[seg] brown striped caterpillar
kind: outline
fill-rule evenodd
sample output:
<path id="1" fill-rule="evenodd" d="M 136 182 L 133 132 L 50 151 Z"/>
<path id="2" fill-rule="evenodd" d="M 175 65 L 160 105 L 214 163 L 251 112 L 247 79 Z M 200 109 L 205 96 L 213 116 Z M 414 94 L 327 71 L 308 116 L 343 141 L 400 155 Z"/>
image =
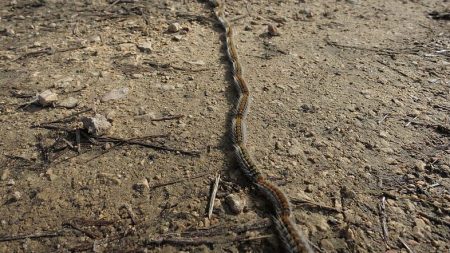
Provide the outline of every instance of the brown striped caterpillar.
<path id="1" fill-rule="evenodd" d="M 224 10 L 224 6 L 220 0 L 210 0 L 210 2 L 215 8 L 215 15 L 224 28 L 225 32 L 226 49 L 229 60 L 232 66 L 233 79 L 239 95 L 232 122 L 232 140 L 238 162 L 242 171 L 246 176 L 259 190 L 272 206 L 276 213 L 273 217 L 273 221 L 278 232 L 278 234 L 287 252 L 295 253 L 306 252 L 313 252 L 304 236 L 296 229 L 295 224 L 291 218 L 291 209 L 289 200 L 282 190 L 275 185 L 269 182 L 263 177 L 254 161 L 248 151 L 246 144 L 246 118 L 248 111 L 250 99 L 250 92 L 246 82 L 242 75 L 243 74 L 242 67 L 239 61 L 235 44 L 233 40 L 233 29 L 225 17 Z"/>

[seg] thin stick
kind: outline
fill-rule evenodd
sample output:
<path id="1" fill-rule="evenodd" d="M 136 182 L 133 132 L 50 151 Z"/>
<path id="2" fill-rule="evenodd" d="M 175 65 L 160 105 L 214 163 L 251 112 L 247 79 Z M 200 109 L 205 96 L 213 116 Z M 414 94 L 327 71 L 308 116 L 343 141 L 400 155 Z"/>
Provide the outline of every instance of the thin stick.
<path id="1" fill-rule="evenodd" d="M 399 239 L 399 240 L 406 249 L 408 252 L 409 253 L 415 253 L 406 243 L 400 236 Z"/>
<path id="2" fill-rule="evenodd" d="M 61 236 L 63 235 L 62 231 L 49 231 L 45 232 L 40 232 L 33 234 L 22 235 L 18 235 L 10 236 L 0 237 L 0 242 L 12 241 L 26 239 L 38 238 L 47 237 L 56 237 Z"/>
<path id="3" fill-rule="evenodd" d="M 13 60 L 14 62 L 29 57 L 37 57 L 43 55 L 51 55 L 57 53 L 72 51 L 86 48 L 86 46 L 75 46 L 77 47 L 72 47 L 61 49 L 56 50 L 56 49 L 49 47 L 42 50 L 34 51 L 26 53 Z"/>
<path id="4" fill-rule="evenodd" d="M 97 239 L 98 237 L 98 236 L 91 232 L 85 229 L 81 228 L 73 223 L 71 222 L 67 222 L 62 225 L 67 226 L 84 234 L 90 238 L 93 239 Z"/>
<path id="5" fill-rule="evenodd" d="M 81 146 L 80 141 L 81 143 L 80 129 L 77 128 L 75 134 L 76 132 L 76 137 L 77 151 L 80 155 L 81 153 Z"/>
<path id="6" fill-rule="evenodd" d="M 208 219 L 211 219 L 212 214 L 214 206 L 214 204 L 218 188 L 220 180 L 220 175 L 219 173 L 216 177 L 213 190 L 211 196 L 209 204 L 208 215 Z"/>
<path id="7" fill-rule="evenodd" d="M 105 12 L 115 5 L 121 1 L 122 0 L 117 0 L 115 1 L 108 6 L 102 11 Z"/>
<path id="8" fill-rule="evenodd" d="M 320 247 L 314 244 L 314 243 L 307 239 L 307 240 L 312 247 L 319 252 L 322 253 L 324 252 Z"/>
<path id="9" fill-rule="evenodd" d="M 131 219 L 133 225 L 136 225 L 138 220 L 138 219 L 135 213 L 134 213 L 130 204 L 126 203 L 127 204 L 123 204 L 122 207 L 124 207 L 127 211 Z"/>
<path id="10" fill-rule="evenodd" d="M 173 115 L 175 116 L 171 116 L 163 117 L 159 118 L 151 119 L 151 121 L 164 121 L 171 120 L 180 119 L 184 117 L 184 115 Z"/>
<path id="11" fill-rule="evenodd" d="M 384 239 L 386 243 L 388 239 L 388 231 L 386 221 L 385 205 L 386 197 L 382 195 L 380 207 L 380 211 L 382 227 L 383 235 L 383 239 Z"/>
<path id="12" fill-rule="evenodd" d="M 408 121 L 406 125 L 405 123 L 405 127 L 408 127 L 413 121 L 417 119 L 417 116 L 413 118 L 413 119 Z"/>
<path id="13" fill-rule="evenodd" d="M 92 111 L 92 108 L 88 108 L 90 109 L 83 110 L 70 115 L 63 118 L 59 119 L 53 121 L 40 123 L 36 125 L 31 126 L 34 127 L 40 127 L 41 125 L 45 126 L 46 125 L 57 123 L 61 123 L 69 121 L 71 119 L 84 113 Z"/>
<path id="14" fill-rule="evenodd" d="M 163 150 L 171 152 L 177 152 L 184 155 L 196 156 L 200 156 L 200 152 L 198 151 L 192 151 L 173 148 L 161 145 L 159 145 L 143 142 L 131 140 L 122 139 L 113 137 L 109 137 L 105 138 L 101 138 L 97 139 L 97 141 L 102 142 L 123 142 L 124 144 L 133 145 L 137 145 L 145 147 L 152 148 L 158 150 Z"/>
<path id="15" fill-rule="evenodd" d="M 386 114 L 376 123 L 381 124 L 388 116 L 388 114 Z"/>
<path id="16" fill-rule="evenodd" d="M 272 237 L 272 235 L 264 235 L 253 237 L 249 237 L 244 235 L 242 236 L 237 236 L 230 238 L 219 239 L 215 238 L 208 238 L 196 237 L 192 238 L 172 237 L 157 237 L 153 239 L 149 239 L 145 241 L 145 245 L 162 245 L 166 244 L 177 245 L 184 245 L 184 246 L 188 245 L 195 246 L 207 244 L 207 245 L 218 244 L 226 244 L 239 241 L 245 241 L 260 240 Z"/>

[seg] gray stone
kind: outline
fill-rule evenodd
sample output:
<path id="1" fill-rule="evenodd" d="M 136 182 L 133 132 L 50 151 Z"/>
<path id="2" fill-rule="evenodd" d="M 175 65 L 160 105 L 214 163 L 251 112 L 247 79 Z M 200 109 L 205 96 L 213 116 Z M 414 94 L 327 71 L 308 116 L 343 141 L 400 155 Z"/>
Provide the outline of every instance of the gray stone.
<path id="1" fill-rule="evenodd" d="M 43 106 L 47 106 L 52 104 L 58 100 L 58 95 L 50 90 L 46 90 L 39 94 L 37 98 L 40 105 L 41 104 Z"/>
<path id="2" fill-rule="evenodd" d="M 230 195 L 226 196 L 225 201 L 229 208 L 232 213 L 237 214 L 241 213 L 243 211 L 244 205 L 242 200 L 239 196 L 232 194 L 228 194 Z"/>
<path id="3" fill-rule="evenodd" d="M 102 102 L 105 102 L 111 100 L 115 100 L 123 98 L 127 95 L 129 91 L 128 87 L 123 87 L 121 88 L 115 89 L 103 95 L 103 96 L 101 99 Z"/>
<path id="4" fill-rule="evenodd" d="M 424 220 L 417 218 L 415 220 L 414 218 L 415 225 L 412 232 L 418 239 L 426 239 L 426 234 L 431 230 L 430 226 L 426 224 Z"/>
<path id="5" fill-rule="evenodd" d="M 10 174 L 10 170 L 9 168 L 5 168 L 2 173 L 1 177 L 0 178 L 3 182 L 4 181 L 8 179 Z"/>
<path id="6" fill-rule="evenodd" d="M 18 191 L 16 191 L 12 193 L 11 196 L 11 201 L 17 201 L 21 199 L 22 197 L 22 193 Z"/>
<path id="7" fill-rule="evenodd" d="M 293 146 L 291 147 L 290 147 L 288 151 L 289 155 L 294 156 L 300 155 L 302 151 L 302 149 L 298 146 Z"/>
<path id="8" fill-rule="evenodd" d="M 145 42 L 138 44 L 137 47 L 140 51 L 145 53 L 149 53 L 153 50 L 152 45 L 152 43 L 150 42 Z"/>
<path id="9" fill-rule="evenodd" d="M 183 37 L 181 36 L 183 35 L 175 35 L 171 38 L 175 41 L 181 41 Z"/>
<path id="10" fill-rule="evenodd" d="M 415 162 L 415 169 L 420 172 L 424 172 L 426 168 L 426 163 L 420 160 L 419 160 Z"/>
<path id="11" fill-rule="evenodd" d="M 72 97 L 69 97 L 59 102 L 58 105 L 62 107 L 69 108 L 73 108 L 77 106 L 78 105 L 78 101 L 77 99 Z"/>
<path id="12" fill-rule="evenodd" d="M 280 36 L 280 32 L 278 31 L 277 27 L 271 24 L 269 24 L 268 27 L 268 32 L 270 36 Z"/>
<path id="13" fill-rule="evenodd" d="M 82 118 L 83 127 L 91 134 L 95 136 L 100 136 L 106 134 L 111 127 L 111 123 L 107 120 L 105 116 L 98 114 L 97 114 L 93 117 L 86 117 Z"/>
<path id="14" fill-rule="evenodd" d="M 168 26 L 168 30 L 167 31 L 171 33 L 173 33 L 178 32 L 181 28 L 180 24 L 175 22 L 173 23 L 172 23 Z"/>

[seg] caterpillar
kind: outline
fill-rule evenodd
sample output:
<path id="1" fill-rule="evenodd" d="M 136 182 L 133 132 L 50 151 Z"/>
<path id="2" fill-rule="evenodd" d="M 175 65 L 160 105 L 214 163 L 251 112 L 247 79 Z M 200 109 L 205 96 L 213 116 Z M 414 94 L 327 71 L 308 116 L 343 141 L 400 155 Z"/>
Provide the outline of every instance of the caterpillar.
<path id="1" fill-rule="evenodd" d="M 264 178 L 250 154 L 246 145 L 246 122 L 251 96 L 249 88 L 243 76 L 242 66 L 239 61 L 237 50 L 233 38 L 233 28 L 225 17 L 223 3 L 218 0 L 209 0 L 214 7 L 215 16 L 219 21 L 225 31 L 226 52 L 229 60 L 232 66 L 231 71 L 233 75 L 233 80 L 239 95 L 232 120 L 232 140 L 237 160 L 242 171 L 252 184 L 254 184 L 263 196 L 267 199 L 275 213 L 272 218 L 279 237 L 287 252 L 294 253 L 306 252 L 308 253 L 313 252 L 306 239 L 302 233 L 297 229 L 295 224 L 292 220 L 291 206 L 288 198 L 281 189 Z"/>

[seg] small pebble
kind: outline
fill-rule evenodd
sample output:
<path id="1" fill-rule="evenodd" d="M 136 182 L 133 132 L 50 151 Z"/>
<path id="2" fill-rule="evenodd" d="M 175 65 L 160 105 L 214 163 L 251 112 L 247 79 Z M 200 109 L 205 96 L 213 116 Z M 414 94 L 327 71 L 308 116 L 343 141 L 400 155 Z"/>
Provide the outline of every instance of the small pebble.
<path id="1" fill-rule="evenodd" d="M 145 53 L 149 53 L 153 50 L 152 45 L 152 43 L 150 42 L 145 42 L 138 44 L 137 47 L 140 51 Z"/>
<path id="2" fill-rule="evenodd" d="M 269 24 L 268 27 L 268 31 L 269 35 L 274 36 L 280 36 L 280 34 L 277 28 L 275 28 L 277 27 L 271 24 Z"/>
<path id="3" fill-rule="evenodd" d="M 175 33 L 179 31 L 181 28 L 180 24 L 175 22 L 173 23 L 171 23 L 168 27 L 167 31 L 171 33 Z"/>
<path id="4" fill-rule="evenodd" d="M 12 195 L 11 200 L 13 201 L 17 201 L 21 199 L 22 198 L 22 194 L 18 191 L 15 191 Z"/>
<path id="5" fill-rule="evenodd" d="M 69 109 L 72 108 L 76 107 L 78 104 L 78 99 L 71 97 L 69 97 L 59 102 L 58 105 L 62 107 L 69 108 Z"/>
<path id="6" fill-rule="evenodd" d="M 115 183 L 113 184 L 119 185 L 121 184 L 121 180 L 114 175 L 115 174 L 107 173 L 98 173 L 97 176 L 98 178 L 105 179 L 109 181 Z"/>
<path id="7" fill-rule="evenodd" d="M 15 31 L 13 29 L 7 28 L 1 28 L 0 26 L 0 35 L 11 36 L 15 35 Z"/>
<path id="8" fill-rule="evenodd" d="M 38 95 L 38 102 L 43 106 L 47 106 L 52 104 L 58 100 L 58 95 L 50 90 L 46 90 L 44 91 Z"/>
<path id="9" fill-rule="evenodd" d="M 15 183 L 14 179 L 9 179 L 6 185 L 9 186 L 14 186 L 15 184 Z"/>
<path id="10" fill-rule="evenodd" d="M 144 193 L 144 191 L 149 189 L 148 180 L 146 183 L 142 182 L 137 183 L 133 185 L 133 189 L 138 192 L 142 194 Z"/>
<path id="11" fill-rule="evenodd" d="M 415 169 L 420 172 L 424 172 L 426 168 L 426 163 L 420 160 L 419 160 L 415 162 Z"/>
<path id="12" fill-rule="evenodd" d="M 172 38 L 172 40 L 177 41 L 181 41 L 182 39 L 182 35 L 174 35 Z"/>
<path id="13" fill-rule="evenodd" d="M 90 42 L 95 43 L 101 42 L 101 37 L 98 35 L 94 35 L 90 37 L 89 40 Z"/>
<path id="14" fill-rule="evenodd" d="M 296 156 L 301 154 L 302 152 L 302 150 L 300 146 L 295 145 L 291 147 L 290 147 L 288 151 L 289 155 L 292 156 Z"/>
<path id="15" fill-rule="evenodd" d="M 52 169 L 48 169 L 45 174 L 46 174 L 46 175 L 50 181 L 55 181 L 53 180 L 57 179 L 58 176 L 54 174 Z"/>
<path id="16" fill-rule="evenodd" d="M 105 134 L 108 133 L 108 132 L 112 125 L 111 124 L 106 118 L 106 117 L 100 114 L 97 114 L 93 117 L 85 117 L 81 119 L 83 126 L 88 132 L 89 133 L 95 136 L 100 136 Z"/>
<path id="17" fill-rule="evenodd" d="M 2 173 L 1 178 L 0 176 L 1 181 L 3 181 L 7 180 L 10 174 L 10 170 L 9 168 L 5 168 Z"/>
<path id="18" fill-rule="evenodd" d="M 242 212 L 244 207 L 243 202 L 240 197 L 234 194 L 228 194 L 230 195 L 226 196 L 225 201 L 228 206 L 229 207 L 231 212 L 235 214 L 238 214 Z"/>
<path id="19" fill-rule="evenodd" d="M 115 100 L 123 98 L 128 94 L 129 90 L 127 87 L 124 87 L 120 88 L 112 90 L 104 95 L 103 96 L 101 99 L 101 102 L 105 102 L 111 100 Z"/>

